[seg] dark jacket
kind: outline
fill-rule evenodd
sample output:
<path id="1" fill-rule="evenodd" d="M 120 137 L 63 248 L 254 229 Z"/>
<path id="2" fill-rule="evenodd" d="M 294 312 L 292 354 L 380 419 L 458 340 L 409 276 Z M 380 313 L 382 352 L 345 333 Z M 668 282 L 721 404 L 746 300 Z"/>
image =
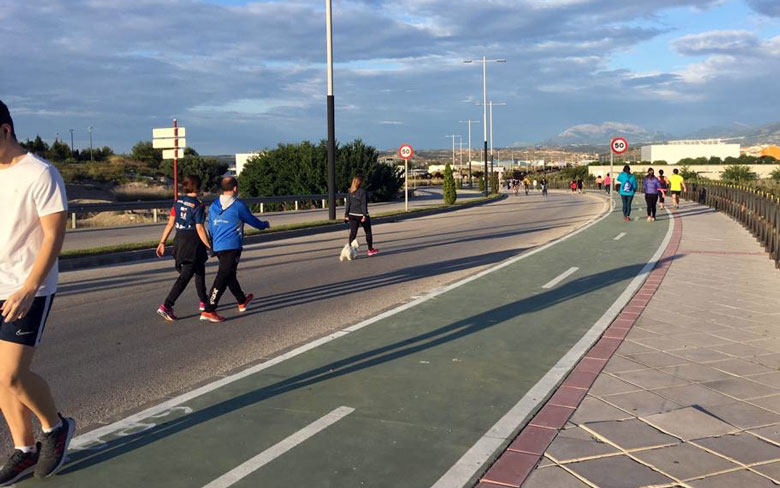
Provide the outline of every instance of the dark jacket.
<path id="1" fill-rule="evenodd" d="M 368 198 L 366 190 L 360 187 L 358 190 L 348 195 L 346 199 L 346 203 L 345 216 L 353 215 L 358 216 L 369 216 L 368 207 Z"/>

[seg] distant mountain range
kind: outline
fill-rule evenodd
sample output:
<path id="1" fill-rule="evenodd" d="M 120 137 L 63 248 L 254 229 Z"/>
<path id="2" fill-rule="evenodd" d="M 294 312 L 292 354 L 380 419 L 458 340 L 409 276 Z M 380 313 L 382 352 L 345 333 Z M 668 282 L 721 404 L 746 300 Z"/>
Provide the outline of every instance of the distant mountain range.
<path id="1" fill-rule="evenodd" d="M 725 126 L 716 126 L 685 134 L 674 135 L 659 131 L 652 131 L 633 124 L 614 122 L 607 122 L 600 124 L 583 124 L 570 127 L 556 136 L 546 140 L 540 145 L 556 147 L 604 145 L 612 137 L 624 137 L 632 144 L 645 144 L 653 142 L 659 143 L 677 139 L 699 139 L 720 138 L 727 142 L 737 143 L 747 146 L 761 144 L 780 143 L 780 122 L 758 127 L 752 127 L 737 123 Z"/>

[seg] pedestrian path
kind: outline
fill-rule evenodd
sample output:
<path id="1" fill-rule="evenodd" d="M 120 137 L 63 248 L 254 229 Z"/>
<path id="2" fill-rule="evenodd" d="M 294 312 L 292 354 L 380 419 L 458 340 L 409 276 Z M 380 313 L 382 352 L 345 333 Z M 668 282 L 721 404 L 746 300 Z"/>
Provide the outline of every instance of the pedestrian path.
<path id="1" fill-rule="evenodd" d="M 508 443 L 528 415 L 599 336 L 640 285 L 670 236 L 671 220 L 630 224 L 606 213 L 587 226 L 559 241 L 527 252 L 463 280 L 265 362 L 76 438 L 70 462 L 49 487 L 274 487 L 293 486 L 451 487 L 471 485 L 498 450 Z M 22 486 L 43 486 L 38 481 L 28 480 Z"/>
<path id="2" fill-rule="evenodd" d="M 620 344 L 605 366 L 592 360 L 593 349 L 574 371 L 590 371 L 592 380 L 571 386 L 568 379 L 544 407 L 560 413 L 561 431 L 552 423 L 545 424 L 541 413 L 534 417 L 497 463 L 483 477 L 479 488 L 514 487 L 535 488 L 635 487 L 744 488 L 776 487 L 780 482 L 780 308 L 780 274 L 750 233 L 724 215 L 688 202 L 678 212 L 682 225 L 679 246 L 672 240 L 674 258 L 667 267 L 655 270 L 647 283 L 605 335 Z"/>

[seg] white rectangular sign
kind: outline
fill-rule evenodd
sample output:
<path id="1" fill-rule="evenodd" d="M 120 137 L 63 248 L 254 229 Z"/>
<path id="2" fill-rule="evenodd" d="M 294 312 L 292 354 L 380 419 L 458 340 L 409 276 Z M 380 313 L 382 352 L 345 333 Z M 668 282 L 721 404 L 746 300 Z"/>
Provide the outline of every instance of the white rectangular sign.
<path id="1" fill-rule="evenodd" d="M 153 139 L 153 149 L 171 149 L 175 147 L 174 143 L 175 139 L 172 138 L 168 139 Z M 178 138 L 178 147 L 182 148 L 186 147 L 186 138 Z"/>
<path id="2" fill-rule="evenodd" d="M 162 151 L 162 158 L 165 160 L 170 160 L 174 159 L 174 154 L 176 150 L 174 149 L 166 149 Z M 179 147 L 178 152 L 178 158 L 182 158 L 184 155 L 184 149 Z"/>
<path id="3" fill-rule="evenodd" d="M 153 138 L 174 138 L 174 128 L 154 128 L 153 131 Z M 186 137 L 186 129 L 182 127 L 178 127 L 178 137 Z"/>

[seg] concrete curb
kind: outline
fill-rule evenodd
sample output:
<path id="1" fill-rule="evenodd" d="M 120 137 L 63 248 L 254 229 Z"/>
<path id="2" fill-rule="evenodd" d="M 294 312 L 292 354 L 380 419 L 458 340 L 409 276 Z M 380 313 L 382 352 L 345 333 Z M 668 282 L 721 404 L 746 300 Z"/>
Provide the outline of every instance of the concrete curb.
<path id="1" fill-rule="evenodd" d="M 90 268 L 156 259 L 155 248 L 117 252 L 70 258 L 60 258 L 59 263 L 59 271 L 72 271 Z M 342 221 L 336 223 L 291 230 L 258 234 L 245 237 L 244 244 L 252 244 L 262 242 L 269 242 L 292 238 L 316 235 L 341 230 L 345 227 Z M 507 198 L 506 193 L 501 196 L 487 200 L 468 202 L 450 207 L 417 211 L 385 217 L 372 218 L 372 224 L 389 223 L 456 211 L 496 202 Z M 170 251 L 166 254 L 170 257 Z"/>
<path id="2" fill-rule="evenodd" d="M 569 374 L 507 448 L 480 479 L 475 488 L 520 488 L 537 465 L 549 446 L 584 398 L 600 373 L 617 350 L 658 289 L 666 274 L 672 260 L 678 251 L 682 236 L 682 219 L 675 211 L 674 216 L 675 227 L 670 241 L 661 257 L 661 261 L 649 274 L 645 282 L 626 306 L 608 327 L 602 336 L 579 361 Z"/>

